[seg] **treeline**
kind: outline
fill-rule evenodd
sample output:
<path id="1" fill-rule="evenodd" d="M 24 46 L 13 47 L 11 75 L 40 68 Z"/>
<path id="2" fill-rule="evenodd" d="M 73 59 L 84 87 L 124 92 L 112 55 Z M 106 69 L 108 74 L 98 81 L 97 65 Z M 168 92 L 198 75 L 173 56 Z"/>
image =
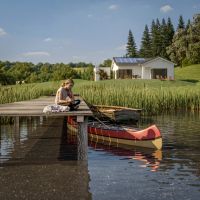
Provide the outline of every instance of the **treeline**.
<path id="1" fill-rule="evenodd" d="M 127 52 L 125 56 L 128 57 L 140 57 L 149 58 L 159 56 L 170 60 L 176 64 L 181 66 L 183 65 L 187 65 L 200 63 L 200 14 L 198 14 L 193 17 L 192 23 L 189 19 L 186 24 L 181 14 L 179 18 L 178 25 L 175 31 L 175 29 L 170 18 L 166 20 L 163 18 L 161 22 L 157 19 L 152 21 L 151 27 L 149 29 L 148 25 L 145 25 L 144 31 L 142 36 L 141 45 L 139 50 L 137 50 L 136 44 L 131 30 L 129 30 L 127 46 L 126 47 Z"/>
<path id="2" fill-rule="evenodd" d="M 16 82 L 20 83 L 24 82 L 29 83 L 41 82 L 50 81 L 63 80 L 67 78 L 78 78 L 88 80 L 92 80 L 93 78 L 93 70 L 94 66 L 90 63 L 82 63 L 84 62 L 76 63 L 71 63 L 67 64 L 59 63 L 55 64 L 45 63 L 39 63 L 34 65 L 33 63 L 29 62 L 18 62 L 0 61 L 0 84 L 2 85 L 15 84 Z"/>

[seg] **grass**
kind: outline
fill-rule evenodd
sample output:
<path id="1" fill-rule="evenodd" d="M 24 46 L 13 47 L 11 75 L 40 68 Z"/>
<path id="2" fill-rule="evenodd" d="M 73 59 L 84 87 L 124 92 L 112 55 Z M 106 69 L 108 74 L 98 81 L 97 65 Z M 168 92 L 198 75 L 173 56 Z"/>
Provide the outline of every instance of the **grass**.
<path id="1" fill-rule="evenodd" d="M 196 82 L 200 82 L 200 64 L 195 64 L 197 65 L 192 65 L 180 68 L 180 67 L 175 68 L 175 79 L 178 80 L 182 80 L 191 82 L 195 83 Z"/>

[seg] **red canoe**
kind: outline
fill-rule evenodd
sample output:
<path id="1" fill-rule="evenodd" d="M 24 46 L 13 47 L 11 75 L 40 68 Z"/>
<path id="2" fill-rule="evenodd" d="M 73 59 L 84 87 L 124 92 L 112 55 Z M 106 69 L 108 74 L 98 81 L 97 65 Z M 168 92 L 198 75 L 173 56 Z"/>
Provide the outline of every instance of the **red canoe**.
<path id="1" fill-rule="evenodd" d="M 134 146 L 146 147 L 148 148 L 161 149 L 162 147 L 162 139 L 161 134 L 159 130 L 156 126 L 156 125 L 149 126 L 148 128 L 142 129 L 130 128 L 121 126 L 105 125 L 98 122 L 90 122 L 92 123 L 88 123 L 88 129 L 89 139 L 100 143 L 106 143 L 113 144 L 113 143 L 121 145 Z M 68 127 L 72 129 L 76 129 L 77 125 L 73 117 L 68 117 Z"/>

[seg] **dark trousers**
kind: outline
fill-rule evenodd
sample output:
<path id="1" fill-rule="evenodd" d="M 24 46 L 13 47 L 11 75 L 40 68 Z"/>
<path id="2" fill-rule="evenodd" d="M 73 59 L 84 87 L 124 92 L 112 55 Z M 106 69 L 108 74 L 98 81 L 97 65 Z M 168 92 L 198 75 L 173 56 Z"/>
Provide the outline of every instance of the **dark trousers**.
<path id="1" fill-rule="evenodd" d="M 70 109 L 70 111 L 78 110 L 76 108 L 76 106 L 78 106 L 79 105 L 81 101 L 78 99 L 76 100 L 72 103 L 69 105 Z"/>

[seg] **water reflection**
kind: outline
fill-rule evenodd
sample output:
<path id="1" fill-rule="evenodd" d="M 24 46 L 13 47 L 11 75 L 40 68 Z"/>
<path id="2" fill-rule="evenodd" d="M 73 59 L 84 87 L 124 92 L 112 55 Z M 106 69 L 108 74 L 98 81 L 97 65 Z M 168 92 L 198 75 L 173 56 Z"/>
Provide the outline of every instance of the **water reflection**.
<path id="1" fill-rule="evenodd" d="M 98 199 L 100 198 L 102 192 L 108 198 L 101 198 L 104 199 L 168 199 L 187 199 L 198 200 L 200 193 L 200 122 L 199 124 L 200 118 L 199 113 L 180 113 L 182 112 L 171 115 L 167 115 L 146 117 L 142 119 L 139 124 L 140 127 L 145 127 L 155 123 L 161 131 L 163 138 L 163 147 L 161 152 L 151 152 L 140 150 L 129 151 L 119 150 L 119 148 L 96 146 L 91 147 L 89 151 L 89 168 L 91 179 L 90 185 L 93 196 Z M 157 173 L 151 173 L 151 171 L 155 171 Z M 103 181 L 104 185 L 101 184 Z"/>
<path id="2" fill-rule="evenodd" d="M 148 199 L 152 200 L 159 199 L 190 199 L 195 200 L 199 199 L 200 191 L 200 118 L 199 113 L 179 113 L 172 115 L 156 116 L 143 119 L 138 126 L 145 127 L 153 123 L 157 125 L 161 131 L 163 138 L 163 149 L 157 151 L 141 148 L 125 149 L 121 147 L 110 146 L 89 142 L 89 159 L 88 163 L 80 162 L 76 162 L 76 132 L 68 133 L 66 138 L 66 123 L 62 124 L 59 119 L 41 118 L 20 118 L 19 123 L 14 125 L 1 125 L 0 132 L 0 189 L 1 199 L 65 199 L 68 197 L 72 199 Z M 64 132 L 58 132 L 63 128 Z"/>
<path id="3" fill-rule="evenodd" d="M 73 199 L 91 199 L 91 194 L 89 191 L 89 182 L 90 178 L 88 172 L 88 163 L 84 162 L 76 161 L 77 153 L 75 145 L 69 145 L 66 139 L 67 130 L 65 121 L 64 123 L 62 118 L 21 118 L 16 120 L 14 125 L 1 125 L 0 140 L 1 144 L 0 165 L 0 199 Z"/>
<path id="4" fill-rule="evenodd" d="M 134 147 L 136 148 L 129 148 L 126 146 L 121 147 L 117 146 L 101 144 L 94 142 L 90 141 L 89 144 L 90 150 L 100 151 L 104 152 L 109 155 L 111 155 L 118 156 L 120 160 L 122 160 L 126 159 L 132 161 L 130 160 L 135 160 L 140 161 L 138 164 L 139 167 L 148 168 L 153 172 L 157 171 L 160 165 L 160 161 L 162 160 L 162 151 L 160 150 L 156 150 L 144 148 Z"/>

